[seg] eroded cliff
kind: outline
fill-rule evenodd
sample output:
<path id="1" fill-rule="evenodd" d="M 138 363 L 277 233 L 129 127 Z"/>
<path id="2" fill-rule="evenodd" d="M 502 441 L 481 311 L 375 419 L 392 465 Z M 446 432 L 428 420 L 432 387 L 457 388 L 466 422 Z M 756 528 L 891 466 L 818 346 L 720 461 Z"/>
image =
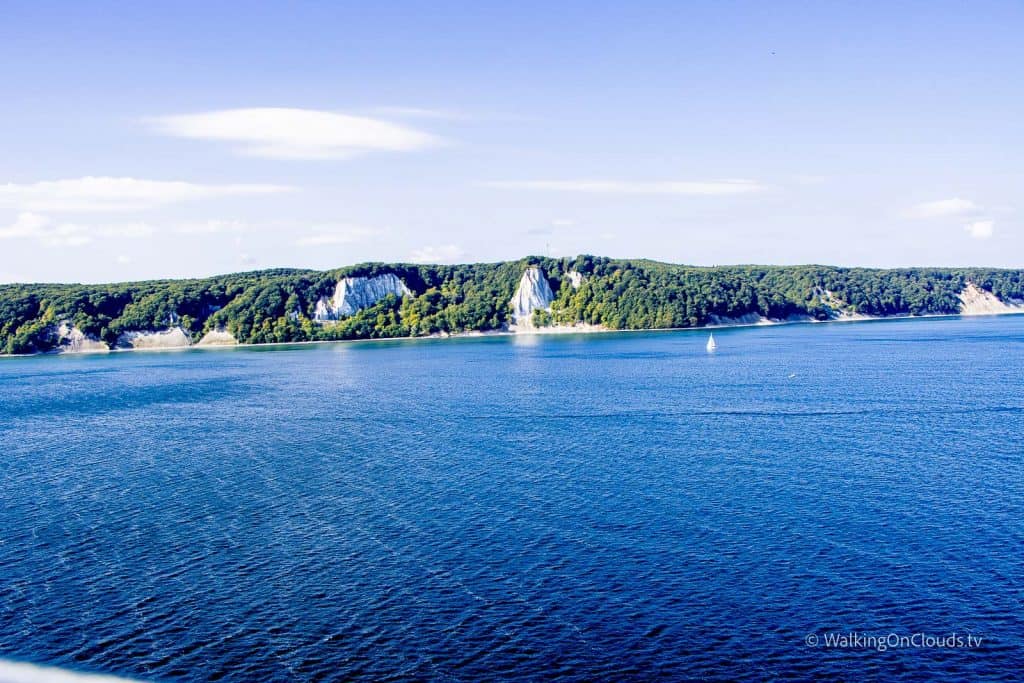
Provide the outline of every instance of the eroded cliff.
<path id="1" fill-rule="evenodd" d="M 317 303 L 313 320 L 322 321 L 332 321 L 352 315 L 362 309 L 373 305 L 390 294 L 400 298 L 412 294 L 401 279 L 391 272 L 371 278 L 361 277 L 343 278 L 338 282 L 332 297 L 322 297 Z"/>
<path id="2" fill-rule="evenodd" d="M 551 287 L 540 268 L 531 266 L 526 269 L 521 278 L 517 289 L 511 300 L 513 324 L 518 327 L 531 327 L 533 313 L 537 310 L 549 310 L 554 297 Z"/>

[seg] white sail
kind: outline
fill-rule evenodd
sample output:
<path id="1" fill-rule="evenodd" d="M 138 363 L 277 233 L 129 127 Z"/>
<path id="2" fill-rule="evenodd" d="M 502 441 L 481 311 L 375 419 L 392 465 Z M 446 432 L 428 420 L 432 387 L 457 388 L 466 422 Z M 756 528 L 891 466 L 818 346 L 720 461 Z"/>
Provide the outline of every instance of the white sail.
<path id="1" fill-rule="evenodd" d="M 706 350 L 709 352 L 713 352 L 716 350 L 717 346 L 712 333 L 710 333 L 706 346 Z"/>

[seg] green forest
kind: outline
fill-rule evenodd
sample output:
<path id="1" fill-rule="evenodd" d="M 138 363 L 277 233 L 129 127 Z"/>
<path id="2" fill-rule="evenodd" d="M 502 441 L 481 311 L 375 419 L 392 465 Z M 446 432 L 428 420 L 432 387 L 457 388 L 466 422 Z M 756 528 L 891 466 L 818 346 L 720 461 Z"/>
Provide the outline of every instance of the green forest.
<path id="1" fill-rule="evenodd" d="M 584 255 L 572 258 L 530 257 L 511 262 L 457 265 L 361 264 L 328 271 L 277 269 L 185 280 L 166 280 L 98 285 L 60 284 L 17 284 L 0 286 L 0 352 L 16 354 L 52 351 L 60 342 L 56 329 L 63 322 L 114 348 L 121 333 L 181 327 L 195 342 L 212 329 L 226 329 L 241 343 L 258 343 L 403 337 L 502 329 L 511 322 L 510 301 L 527 266 L 541 267 L 555 295 L 550 312 L 538 312 L 533 319 L 536 325 L 588 323 L 615 329 L 686 328 L 704 325 L 719 317 L 738 317 L 751 312 L 778 320 L 796 316 L 825 320 L 841 311 L 871 315 L 956 314 L 959 310 L 958 294 L 969 281 L 1003 299 L 1024 299 L 1024 270 L 911 268 L 886 270 L 819 266 L 744 266 L 698 267 L 639 260 L 621 260 Z M 386 297 L 346 318 L 328 323 L 313 320 L 318 299 L 331 296 L 340 277 L 375 276 L 394 272 L 413 294 Z M 583 277 L 577 288 L 567 276 L 574 271 Z"/>

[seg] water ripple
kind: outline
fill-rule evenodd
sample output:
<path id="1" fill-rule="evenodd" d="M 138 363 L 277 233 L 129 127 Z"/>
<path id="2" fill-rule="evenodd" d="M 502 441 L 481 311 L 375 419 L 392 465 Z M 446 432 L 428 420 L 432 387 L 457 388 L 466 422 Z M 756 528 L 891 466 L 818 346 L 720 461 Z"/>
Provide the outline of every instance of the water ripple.
<path id="1" fill-rule="evenodd" d="M 504 338 L 447 344 L 356 345 L 259 352 L 23 359 L 0 364 L 3 419 L 0 426 L 0 656 L 153 680 L 212 681 L 287 680 L 672 680 L 885 679 L 1012 680 L 1024 665 L 1024 486 L 1019 435 L 1024 427 L 1024 361 L 1007 350 L 1024 336 L 1024 321 L 1016 319 L 835 326 L 721 331 L 720 353 L 709 358 L 695 335 L 669 334 L 542 340 L 526 346 Z M 850 632 L 984 636 L 979 648 L 877 650 L 807 647 L 806 635 Z"/>

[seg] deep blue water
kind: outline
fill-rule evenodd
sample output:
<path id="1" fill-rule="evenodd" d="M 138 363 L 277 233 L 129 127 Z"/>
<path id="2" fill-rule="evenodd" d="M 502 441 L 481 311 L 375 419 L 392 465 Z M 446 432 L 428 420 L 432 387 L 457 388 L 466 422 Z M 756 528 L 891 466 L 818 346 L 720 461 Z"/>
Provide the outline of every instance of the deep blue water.
<path id="1" fill-rule="evenodd" d="M 716 330 L 719 353 L 704 353 L 705 333 L 639 333 L 538 338 L 493 338 L 0 360 L 0 657 L 167 681 L 407 680 L 788 679 L 793 678 L 1015 680 L 1024 666 L 1024 316 Z M 978 647 L 873 649 L 807 646 L 807 635 L 845 632 L 980 636 Z"/>

